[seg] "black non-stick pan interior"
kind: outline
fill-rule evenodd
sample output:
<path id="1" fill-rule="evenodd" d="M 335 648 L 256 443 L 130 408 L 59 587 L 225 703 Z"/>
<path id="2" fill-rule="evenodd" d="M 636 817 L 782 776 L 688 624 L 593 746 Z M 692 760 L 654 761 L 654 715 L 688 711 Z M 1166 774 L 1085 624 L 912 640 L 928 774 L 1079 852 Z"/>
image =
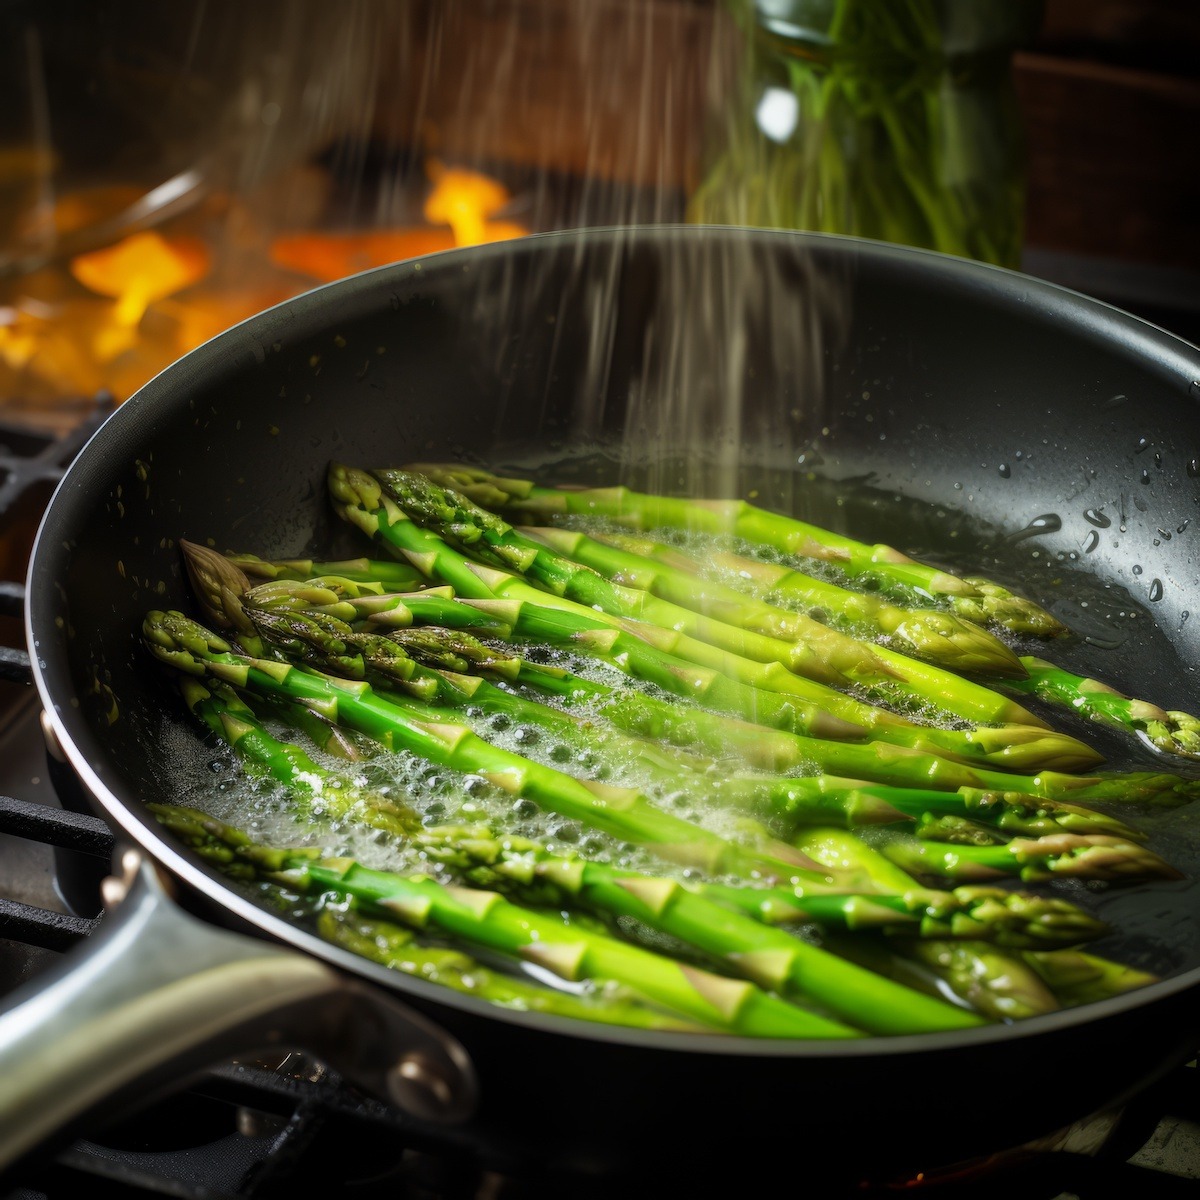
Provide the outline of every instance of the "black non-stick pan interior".
<path id="1" fill-rule="evenodd" d="M 398 264 L 320 289 L 237 327 L 180 361 L 123 406 L 84 452 L 52 505 L 40 538 L 31 579 L 32 626 L 43 683 L 73 740 L 126 820 L 142 821 L 142 801 L 170 798 L 173 762 L 161 728 L 172 702 L 138 642 L 145 609 L 190 605 L 177 547 L 180 538 L 274 556 L 363 552 L 364 547 L 327 509 L 322 482 L 331 458 L 365 466 L 462 457 L 556 481 L 612 482 L 743 495 L 955 567 L 983 571 L 1039 598 L 1080 634 L 1053 656 L 1167 707 L 1200 710 L 1200 557 L 1194 547 L 1200 535 L 1200 351 L 1088 299 L 1003 271 L 929 254 L 836 238 L 733 230 L 653 228 L 550 235 Z M 1105 913 L 1123 932 L 1105 947 L 1172 976 L 1200 968 L 1200 841 L 1188 813 L 1149 814 L 1157 845 L 1190 880 L 1105 893 Z M 1122 768 L 1167 769 L 1161 759 L 1078 727 Z"/>

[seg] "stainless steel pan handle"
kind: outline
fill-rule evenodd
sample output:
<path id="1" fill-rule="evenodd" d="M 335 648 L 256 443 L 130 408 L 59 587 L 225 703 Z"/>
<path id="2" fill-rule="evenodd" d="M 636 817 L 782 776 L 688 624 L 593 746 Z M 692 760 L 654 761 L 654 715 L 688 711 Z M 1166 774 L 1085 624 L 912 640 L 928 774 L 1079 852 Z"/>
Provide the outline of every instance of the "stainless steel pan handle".
<path id="1" fill-rule="evenodd" d="M 315 1053 L 362 1086 L 426 1120 L 453 1123 L 466 1119 L 474 1109 L 477 1088 L 472 1065 L 460 1043 L 381 990 L 358 982 L 314 958 L 257 938 L 229 932 L 191 915 L 172 900 L 157 869 L 134 849 L 122 854 L 123 878 L 107 880 L 106 900 L 119 902 L 88 941 L 11 998 L 0 1020 L 0 1168 L 67 1128 L 103 1103 L 117 1105 L 175 1085 L 205 1065 L 269 1046 L 295 1046 Z"/>

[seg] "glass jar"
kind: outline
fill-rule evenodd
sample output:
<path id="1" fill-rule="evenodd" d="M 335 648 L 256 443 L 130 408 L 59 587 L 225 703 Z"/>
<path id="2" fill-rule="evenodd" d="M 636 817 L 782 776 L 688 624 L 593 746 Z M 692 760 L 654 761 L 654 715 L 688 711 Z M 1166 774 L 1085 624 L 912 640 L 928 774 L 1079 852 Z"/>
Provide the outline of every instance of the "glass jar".
<path id="1" fill-rule="evenodd" d="M 1022 124 L 1011 75 L 1011 53 L 1037 31 L 1043 6 L 1038 0 L 726 0 L 742 32 L 741 53 L 730 92 L 712 121 L 702 182 L 692 195 L 687 216 L 692 221 L 837 232 L 920 246 L 1012 267 L 1018 267 L 1023 235 L 1024 175 Z"/>

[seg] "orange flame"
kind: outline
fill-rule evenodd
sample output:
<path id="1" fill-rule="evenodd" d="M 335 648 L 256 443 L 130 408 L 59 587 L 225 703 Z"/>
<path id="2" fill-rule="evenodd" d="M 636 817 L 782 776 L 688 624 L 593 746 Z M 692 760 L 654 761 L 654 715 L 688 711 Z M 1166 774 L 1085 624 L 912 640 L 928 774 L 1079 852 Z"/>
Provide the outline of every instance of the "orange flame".
<path id="1" fill-rule="evenodd" d="M 527 227 L 511 221 L 488 219 L 510 202 L 510 194 L 501 184 L 485 175 L 461 168 L 447 168 L 434 161 L 427 169 L 434 186 L 422 209 L 431 226 L 362 232 L 302 233 L 275 238 L 270 250 L 272 263 L 325 283 L 365 269 L 448 248 L 497 241 L 528 234 Z"/>
<path id="2" fill-rule="evenodd" d="M 15 293 L 0 297 L 0 393 L 70 396 L 108 388 L 122 399 L 172 361 L 234 323 L 298 291 L 295 275 L 326 283 L 369 268 L 444 249 L 517 237 L 529 232 L 523 225 L 497 217 L 512 200 L 505 186 L 483 174 L 434 162 L 427 167 L 432 186 L 422 212 L 429 225 L 366 231 L 304 232 L 275 238 L 259 261 L 239 250 L 238 268 L 249 268 L 250 286 L 208 278 L 214 264 L 205 243 L 197 238 L 151 231 L 135 233 L 107 247 L 71 258 L 67 271 L 52 266 L 21 280 Z M 59 234 L 84 225 L 128 200 L 128 188 L 62 195 L 53 214 L 53 228 Z M 287 279 L 273 274 L 270 263 L 291 273 Z"/>

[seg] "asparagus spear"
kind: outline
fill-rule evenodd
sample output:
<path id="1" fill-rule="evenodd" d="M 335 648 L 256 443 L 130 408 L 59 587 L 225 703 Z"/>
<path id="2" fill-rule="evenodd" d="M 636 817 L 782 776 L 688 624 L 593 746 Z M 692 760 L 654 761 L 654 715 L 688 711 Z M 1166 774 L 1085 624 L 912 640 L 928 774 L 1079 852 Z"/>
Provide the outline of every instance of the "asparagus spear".
<path id="1" fill-rule="evenodd" d="M 1156 982 L 1158 976 L 1076 949 L 1026 951 L 1022 957 L 1044 980 L 1064 1007 L 1072 1007 L 1113 997 Z"/>
<path id="2" fill-rule="evenodd" d="M 908 723 L 871 706 L 853 705 L 850 698 L 795 676 L 777 663 L 758 663 L 697 643 L 674 631 L 604 614 L 568 599 L 537 590 L 520 578 L 466 559 L 441 540 L 413 523 L 399 507 L 382 496 L 379 483 L 367 473 L 335 464 L 330 471 L 330 492 L 342 517 L 406 556 L 432 577 L 442 579 L 479 608 L 484 598 L 500 602 L 489 611 L 520 634 L 581 648 L 666 689 L 757 722 L 810 733 L 826 707 L 872 721 L 879 740 L 966 761 L 990 761 L 1021 768 L 1029 756 L 1038 762 L 1060 750 L 1070 768 L 1086 765 L 1077 755 L 1093 762 L 1092 751 L 1043 727 L 983 728 L 963 731 L 943 730 Z M 842 736 L 852 736 L 857 730 L 844 724 Z M 687 658 L 674 655 L 682 646 Z"/>
<path id="3" fill-rule="evenodd" d="M 659 1010 L 635 998 L 630 989 L 610 984 L 583 995 L 538 985 L 517 976 L 490 969 L 457 949 L 422 945 L 411 931 L 397 924 L 353 910 L 324 906 L 317 920 L 317 930 L 325 940 L 385 966 L 478 997 L 504 1008 L 561 1016 L 607 1024 L 664 1031 L 703 1032 L 704 1027 Z"/>
<path id="4" fill-rule="evenodd" d="M 751 603 L 737 594 L 724 612 L 733 622 L 696 612 L 696 583 L 691 577 L 647 560 L 637 559 L 594 542 L 585 569 L 561 553 L 522 535 L 500 518 L 452 490 L 439 487 L 422 476 L 392 469 L 373 472 L 387 493 L 412 520 L 439 535 L 449 545 L 499 569 L 529 577 L 547 591 L 609 615 L 645 621 L 686 636 L 674 640 L 674 651 L 689 659 L 730 673 L 747 683 L 773 690 L 795 690 L 778 670 L 754 670 L 753 662 L 779 666 L 822 685 L 866 687 L 907 703 L 936 707 L 971 721 L 1042 724 L 1028 712 L 993 692 L 951 673 L 856 640 L 798 614 L 792 616 L 804 627 L 789 641 L 748 630 L 739 610 Z M 642 578 L 647 590 L 617 586 L 610 580 L 623 566 L 631 580 Z M 583 534 L 566 534 L 567 541 L 578 551 L 590 544 Z M 1075 750 L 1093 764 L 1099 759 L 1084 746 Z M 726 653 L 718 658 L 705 646 L 715 646 Z M 827 705 L 838 702 L 826 694 Z"/>
<path id="5" fill-rule="evenodd" d="M 782 608 L 699 574 L 700 564 L 693 561 L 691 570 L 677 564 L 683 556 L 650 542 L 641 543 L 638 539 L 593 538 L 579 531 L 553 527 L 522 527 L 519 532 L 617 583 L 644 590 L 682 606 L 695 609 L 720 620 L 780 639 L 810 640 L 835 662 L 847 655 L 847 646 L 870 645 L 797 611 Z M 977 626 L 963 624 L 943 613 L 937 616 L 957 623 L 967 634 L 942 640 L 960 652 L 954 670 L 988 674 L 1000 678 L 1023 678 L 1025 670 L 1012 650 Z M 962 683 L 956 676 L 947 682 L 943 668 L 920 665 L 884 647 L 872 645 L 872 653 L 883 665 L 877 667 L 867 658 L 867 668 L 879 673 L 879 690 L 894 689 L 894 681 L 882 668 L 917 689 L 928 688 L 935 696 Z M 847 671 L 861 684 L 870 685 L 874 680 L 851 660 Z M 651 553 L 634 551 L 635 545 Z"/>
<path id="6" fill-rule="evenodd" d="M 857 896 L 819 893 L 788 896 L 778 888 L 751 888 L 712 883 L 703 885 L 704 895 L 770 924 L 817 924 L 826 936 L 837 931 L 872 931 L 903 939 L 969 939 L 1015 949 L 1030 950 L 1053 946 L 1073 946 L 1106 933 L 1106 926 L 1076 905 L 1061 898 L 976 885 L 959 886 L 950 891 L 927 889 L 910 880 L 892 885 L 890 892 L 875 879 L 878 890 Z"/>
<path id="7" fill-rule="evenodd" d="M 789 1003 L 747 981 L 720 976 L 602 934 L 555 914 L 519 907 L 494 892 L 444 885 L 425 875 L 406 876 L 373 870 L 347 858 L 321 858 L 319 850 L 275 849 L 253 843 L 246 834 L 195 810 L 152 804 L 157 818 L 197 850 L 210 846 L 213 857 L 248 867 L 253 873 L 301 892 L 330 893 L 355 898 L 369 913 L 397 919 L 419 930 L 429 930 L 541 967 L 568 981 L 592 980 L 601 988 L 614 984 L 684 1017 L 713 1029 L 748 1036 L 777 1038 L 858 1037 L 856 1029 Z M 971 1014 L 943 1006 L 963 1026 L 980 1021 Z"/>
<path id="8" fill-rule="evenodd" d="M 228 635 L 235 640 L 242 651 L 253 656 L 263 656 L 267 651 L 255 628 L 244 611 L 242 598 L 251 585 L 248 577 L 237 565 L 209 547 L 181 539 L 180 546 L 192 591 L 203 608 L 205 616 L 215 630 Z"/>
<path id="9" fill-rule="evenodd" d="M 485 507 L 554 518 L 573 514 L 608 517 L 642 531 L 664 526 L 739 537 L 749 542 L 771 546 L 788 554 L 817 559 L 835 566 L 849 578 L 877 583 L 883 591 L 917 607 L 926 607 L 925 598 L 931 593 L 964 619 L 983 624 L 996 622 L 1018 633 L 1046 637 L 1066 634 L 1064 625 L 1037 605 L 982 577 L 966 578 L 920 563 L 886 545 L 872 546 L 739 500 L 690 500 L 639 493 L 623 487 L 578 489 L 536 487 L 531 481 L 501 478 L 479 469 L 452 464 L 417 463 L 409 468 L 445 482 Z"/>
<path id="10" fill-rule="evenodd" d="M 946 982 L 954 993 L 994 1020 L 1020 1019 L 1059 1010 L 1059 1002 L 1040 974 L 1025 962 L 1020 955 L 1000 950 L 986 941 L 912 941 L 904 952 L 916 961 L 927 966 Z"/>
<path id="11" fill-rule="evenodd" d="M 305 558 L 278 560 L 266 560 L 252 554 L 230 553 L 223 557 L 250 579 L 256 582 L 279 580 L 308 581 L 321 577 L 334 577 L 361 583 L 383 584 L 388 591 L 398 591 L 417 586 L 424 580 L 419 571 L 394 560 L 375 560 L 362 557 L 347 560 L 321 561 Z"/>
<path id="12" fill-rule="evenodd" d="M 595 540 L 655 560 L 705 581 L 706 591 L 711 582 L 723 583 L 727 589 L 768 603 L 747 615 L 757 630 L 785 637 L 792 624 L 792 608 L 818 610 L 847 632 L 886 638 L 901 645 L 903 652 L 955 671 L 1021 677 L 1008 659 L 1014 652 L 984 629 L 941 610 L 897 607 L 878 595 L 850 590 L 776 563 L 765 562 L 718 549 L 707 550 L 705 562 L 649 538 L 623 533 L 596 533 Z M 541 527 L 534 532 L 540 536 L 547 532 Z"/>
<path id="13" fill-rule="evenodd" d="M 420 828 L 420 819 L 409 807 L 399 804 L 375 790 L 358 785 L 325 770 L 298 746 L 275 739 L 257 718 L 253 711 L 228 688 L 216 684 L 211 691 L 192 676 L 180 676 L 179 685 L 186 705 L 210 730 L 236 750 L 240 757 L 267 772 L 304 800 L 304 812 L 337 820 L 364 816 L 376 827 L 396 835 L 409 835 Z"/>
<path id="14" fill-rule="evenodd" d="M 237 649 L 259 657 L 271 652 L 245 613 L 242 599 L 250 585 L 250 577 L 232 556 L 224 556 L 207 547 L 181 539 L 180 544 L 189 581 L 206 617 L 215 629 L 228 634 Z M 290 721 L 299 722 L 312 739 L 327 752 L 352 760 L 361 757 L 358 747 L 340 728 L 311 711 L 301 710 L 288 716 Z M 378 595 L 383 590 L 381 584 L 365 582 L 355 588 L 357 595 L 366 590 Z M 396 563 L 396 572 L 388 572 L 385 564 L 381 564 L 384 576 L 393 575 L 397 583 L 408 573 Z M 262 564 L 263 560 L 247 554 L 241 561 L 247 565 Z M 288 560 L 297 565 L 308 565 L 311 560 Z M 322 595 L 332 594 L 325 588 Z"/>
<path id="15" fill-rule="evenodd" d="M 1169 711 L 1146 701 L 1130 698 L 1102 682 L 1073 674 L 1039 658 L 1029 656 L 1021 659 L 1028 673 L 1028 679 L 1006 681 L 1007 686 L 1077 712 L 1091 719 L 1119 729 L 1148 743 L 1161 752 L 1200 761 L 1200 719 L 1182 711 Z"/>
<path id="16" fill-rule="evenodd" d="M 886 857 L 914 874 L 980 880 L 1012 875 L 1030 882 L 1062 877 L 1109 880 L 1156 878 L 1181 879 L 1180 873 L 1150 850 L 1124 839 L 1105 835 L 1080 835 L 1061 833 L 1039 838 L 1018 838 L 1001 845 L 984 846 L 940 843 L 899 835 L 881 848 Z"/>
<path id="17" fill-rule="evenodd" d="M 149 612 L 142 633 L 149 649 L 163 662 L 190 675 L 211 676 L 245 690 L 311 706 L 393 749 L 404 749 L 437 764 L 481 776 L 515 796 L 525 796 L 543 808 L 580 821 L 614 837 L 643 846 L 666 859 L 717 873 L 725 872 L 785 882 L 792 877 L 811 876 L 808 860 L 781 843 L 766 842 L 760 849 L 735 844 L 705 828 L 662 811 L 636 790 L 582 781 L 484 741 L 464 725 L 452 723 L 442 710 L 402 706 L 379 697 L 367 683 L 332 679 L 281 662 L 232 654 L 224 641 L 180 613 Z"/>

